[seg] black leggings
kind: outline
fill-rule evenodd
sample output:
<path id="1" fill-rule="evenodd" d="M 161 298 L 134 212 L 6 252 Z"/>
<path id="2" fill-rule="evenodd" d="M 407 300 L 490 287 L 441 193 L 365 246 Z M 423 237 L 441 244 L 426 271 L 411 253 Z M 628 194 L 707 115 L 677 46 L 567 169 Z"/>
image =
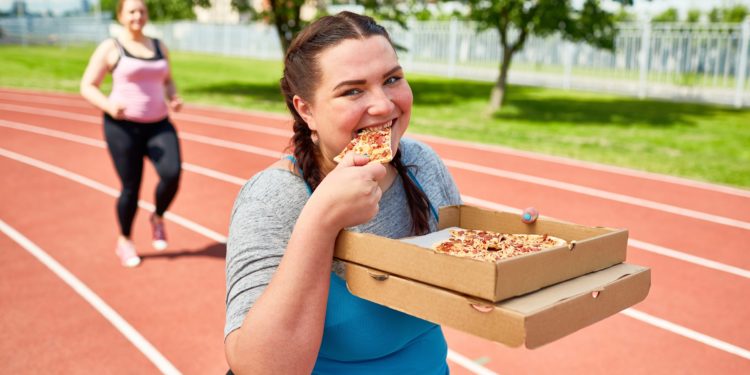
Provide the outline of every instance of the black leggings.
<path id="1" fill-rule="evenodd" d="M 122 236 L 130 237 L 132 224 L 137 210 L 144 160 L 144 156 L 148 156 L 155 167 L 160 179 L 155 192 L 156 214 L 162 216 L 177 193 L 181 171 L 181 160 L 179 144 L 175 130 L 168 118 L 154 123 L 140 123 L 123 120 L 117 120 L 105 113 L 104 118 L 104 133 L 108 148 L 121 182 L 122 188 L 121 193 L 117 201 L 117 213 Z"/>

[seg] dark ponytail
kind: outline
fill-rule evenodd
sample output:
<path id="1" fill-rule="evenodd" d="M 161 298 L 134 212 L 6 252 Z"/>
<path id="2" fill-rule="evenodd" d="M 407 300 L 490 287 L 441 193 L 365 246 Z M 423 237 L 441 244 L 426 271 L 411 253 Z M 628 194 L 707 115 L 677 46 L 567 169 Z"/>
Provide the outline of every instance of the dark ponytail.
<path id="1" fill-rule="evenodd" d="M 288 108 L 293 117 L 293 135 L 290 141 L 290 147 L 293 151 L 296 161 L 296 166 L 298 170 L 303 171 L 303 178 L 313 191 L 315 190 L 322 180 L 322 178 L 318 162 L 318 149 L 312 139 L 312 133 L 307 124 L 295 109 L 292 101 L 293 95 L 286 95 L 286 93 L 293 92 L 285 75 L 280 82 L 282 91 L 285 95 L 285 101 Z"/>
<path id="2" fill-rule="evenodd" d="M 401 150 L 399 149 L 391 162 L 395 168 L 402 180 L 408 204 L 410 209 L 412 220 L 412 234 L 417 235 L 425 234 L 429 232 L 429 201 L 425 193 L 415 183 L 408 174 L 407 169 L 411 167 L 404 165 L 401 159 Z"/>
<path id="3" fill-rule="evenodd" d="M 293 97 L 296 95 L 304 99 L 312 98 L 320 79 L 320 73 L 317 57 L 326 49 L 334 46 L 347 39 L 362 39 L 372 36 L 382 36 L 391 42 L 386 30 L 369 17 L 349 12 L 342 12 L 334 16 L 325 16 L 314 22 L 297 35 L 290 45 L 285 56 L 283 77 L 280 81 L 281 90 L 288 108 L 294 119 L 293 128 L 294 134 L 290 142 L 296 161 L 296 166 L 302 173 L 302 177 L 312 190 L 316 189 L 323 179 L 319 164 L 320 152 L 318 147 L 312 140 L 313 135 L 308 125 L 294 108 Z M 391 163 L 395 168 L 402 180 L 412 219 L 412 234 L 423 234 L 429 232 L 429 201 L 425 194 L 408 175 L 406 166 L 402 163 L 400 149 Z"/>

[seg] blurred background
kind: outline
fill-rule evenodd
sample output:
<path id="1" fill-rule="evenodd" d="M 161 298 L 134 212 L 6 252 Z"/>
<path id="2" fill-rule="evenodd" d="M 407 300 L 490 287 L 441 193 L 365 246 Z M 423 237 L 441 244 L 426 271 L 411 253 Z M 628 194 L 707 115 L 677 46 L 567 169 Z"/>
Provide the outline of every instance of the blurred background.
<path id="1" fill-rule="evenodd" d="M 147 34 L 164 40 L 174 54 L 173 63 L 178 85 L 189 102 L 285 113 L 277 85 L 283 52 L 293 36 L 310 21 L 322 15 L 347 10 L 369 14 L 381 21 L 391 34 L 416 96 L 412 131 L 495 144 L 742 187 L 750 187 L 750 133 L 747 128 L 750 99 L 750 0 L 541 0 L 445 1 L 429 0 L 292 0 L 282 3 L 265 0 L 147 0 L 150 16 Z M 96 43 L 118 34 L 120 26 L 113 17 L 116 0 L 0 0 L 0 86 L 76 92 L 79 78 Z"/>

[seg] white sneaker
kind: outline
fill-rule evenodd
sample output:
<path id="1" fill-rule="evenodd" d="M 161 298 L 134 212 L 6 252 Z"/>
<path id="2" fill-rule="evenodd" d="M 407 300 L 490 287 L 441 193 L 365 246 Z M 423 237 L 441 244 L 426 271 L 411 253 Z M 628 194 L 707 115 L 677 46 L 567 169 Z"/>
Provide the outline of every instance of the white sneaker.
<path id="1" fill-rule="evenodd" d="M 158 251 L 162 251 L 166 249 L 168 245 L 165 231 L 163 221 L 157 222 L 155 219 L 155 215 L 151 215 L 150 221 L 152 228 L 152 247 Z"/>
<path id="2" fill-rule="evenodd" d="M 139 265 L 142 259 L 137 255 L 136 250 L 132 242 L 128 241 L 126 242 L 118 242 L 115 253 L 120 259 L 122 266 L 130 268 L 135 267 Z"/>

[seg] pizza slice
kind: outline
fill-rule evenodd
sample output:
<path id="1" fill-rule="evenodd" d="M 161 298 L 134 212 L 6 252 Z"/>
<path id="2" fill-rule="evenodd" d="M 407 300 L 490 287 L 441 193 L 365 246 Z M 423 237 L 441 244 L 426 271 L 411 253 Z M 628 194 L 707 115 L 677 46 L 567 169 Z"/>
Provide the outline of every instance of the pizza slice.
<path id="1" fill-rule="evenodd" d="M 393 158 L 393 153 L 391 147 L 391 126 L 386 127 L 368 128 L 361 130 L 358 134 L 334 159 L 338 164 L 348 152 L 353 151 L 358 154 L 369 156 L 370 161 L 376 161 L 382 163 L 389 163 Z"/>

